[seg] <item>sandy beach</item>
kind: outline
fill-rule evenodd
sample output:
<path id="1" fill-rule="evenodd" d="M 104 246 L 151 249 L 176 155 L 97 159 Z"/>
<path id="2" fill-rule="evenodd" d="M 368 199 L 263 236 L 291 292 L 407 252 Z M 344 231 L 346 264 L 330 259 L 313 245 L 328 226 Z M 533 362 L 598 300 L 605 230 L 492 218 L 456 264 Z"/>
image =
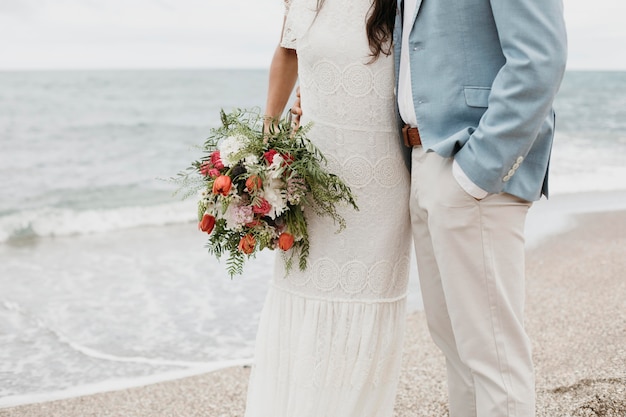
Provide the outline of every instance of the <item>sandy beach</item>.
<path id="1" fill-rule="evenodd" d="M 538 417 L 593 416 L 625 417 L 626 410 L 626 211 L 611 211 L 575 215 L 568 229 L 543 240 L 529 249 L 527 260 L 527 327 L 534 346 L 534 359 L 536 367 L 537 413 Z M 243 415 L 249 368 L 240 366 L 192 377 L 147 386 L 56 401 L 1 409 L 0 417 L 89 417 L 94 416 L 129 417 L 182 416 L 239 417 Z M 431 341 L 422 312 L 408 315 L 408 332 L 405 344 L 403 367 L 394 417 L 432 417 L 447 416 L 444 358 Z"/>

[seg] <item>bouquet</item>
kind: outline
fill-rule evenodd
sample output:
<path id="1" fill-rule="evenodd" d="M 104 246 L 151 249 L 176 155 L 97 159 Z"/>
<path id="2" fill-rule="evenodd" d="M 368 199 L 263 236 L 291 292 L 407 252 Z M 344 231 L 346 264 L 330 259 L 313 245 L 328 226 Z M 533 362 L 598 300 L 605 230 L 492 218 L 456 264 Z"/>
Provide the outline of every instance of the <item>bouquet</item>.
<path id="1" fill-rule="evenodd" d="M 300 270 L 306 269 L 309 244 L 304 206 L 318 215 L 331 217 L 338 225 L 338 232 L 345 227 L 345 221 L 337 211 L 336 204 L 344 203 L 358 209 L 350 189 L 340 178 L 325 169 L 325 158 L 318 148 L 306 137 L 310 125 L 293 130 L 290 118 L 270 122 L 264 127 L 266 120 L 258 111 L 236 110 L 229 114 L 221 110 L 222 126 L 211 130 L 211 134 L 202 147 L 204 157 L 193 162 L 186 172 L 180 173 L 176 180 L 189 190 L 187 196 L 199 193 L 198 210 L 199 230 L 209 234 L 207 246 L 210 253 L 219 258 L 227 252 L 227 270 L 230 276 L 242 273 L 245 260 L 266 248 L 273 250 L 277 248 L 285 253 L 287 271 L 292 267 L 293 257 L 297 256 Z"/>

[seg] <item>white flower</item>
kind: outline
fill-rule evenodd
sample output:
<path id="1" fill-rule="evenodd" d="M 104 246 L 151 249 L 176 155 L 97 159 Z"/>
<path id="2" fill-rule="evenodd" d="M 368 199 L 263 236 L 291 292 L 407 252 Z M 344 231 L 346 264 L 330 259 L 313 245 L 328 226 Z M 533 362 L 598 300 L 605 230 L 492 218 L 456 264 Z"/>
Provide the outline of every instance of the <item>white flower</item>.
<path id="1" fill-rule="evenodd" d="M 275 154 L 277 155 L 274 155 L 273 160 L 268 169 L 270 171 L 270 175 L 274 177 L 274 178 L 278 178 L 282 173 L 284 170 L 284 161 L 283 157 L 279 154 Z"/>
<path id="2" fill-rule="evenodd" d="M 268 215 L 270 218 L 274 219 L 283 213 L 287 208 L 286 190 L 284 188 L 284 183 L 282 179 L 269 176 L 264 188 L 263 197 L 271 204 L 271 209 Z"/>
<path id="3" fill-rule="evenodd" d="M 207 188 L 204 188 L 200 190 L 199 189 L 198 194 L 199 204 L 203 207 L 206 212 L 212 215 L 216 214 L 216 209 L 214 200 L 213 195 Z"/>
<path id="4" fill-rule="evenodd" d="M 250 167 L 248 166 L 253 166 L 258 165 L 259 161 L 259 158 L 255 155 L 250 155 L 244 158 L 244 165 Z"/>
<path id="5" fill-rule="evenodd" d="M 221 159 L 224 165 L 228 167 L 232 166 L 238 162 L 238 158 L 235 156 L 248 144 L 249 140 L 246 136 L 242 135 L 235 135 L 225 138 L 218 146 L 219 151 Z"/>

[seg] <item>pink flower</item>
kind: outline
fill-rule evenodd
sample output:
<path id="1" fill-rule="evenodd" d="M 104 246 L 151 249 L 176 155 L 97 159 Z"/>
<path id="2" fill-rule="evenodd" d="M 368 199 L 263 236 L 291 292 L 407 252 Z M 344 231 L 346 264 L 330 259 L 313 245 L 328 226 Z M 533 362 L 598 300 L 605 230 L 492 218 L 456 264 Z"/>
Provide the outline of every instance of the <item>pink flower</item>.
<path id="1" fill-rule="evenodd" d="M 290 204 L 297 205 L 306 192 L 306 184 L 304 180 L 300 177 L 292 177 L 287 180 L 286 197 L 287 200 Z"/>
<path id="2" fill-rule="evenodd" d="M 233 208 L 232 218 L 237 225 L 246 224 L 250 223 L 254 218 L 253 208 L 249 206 L 245 205 L 238 205 Z"/>
<path id="3" fill-rule="evenodd" d="M 210 162 L 206 161 L 203 161 L 201 165 L 199 171 L 200 169 L 200 173 L 204 176 L 208 176 L 209 174 L 209 170 L 210 170 L 212 166 Z"/>
<path id="4" fill-rule="evenodd" d="M 216 178 L 220 175 L 220 171 L 219 170 L 215 168 L 212 168 L 208 170 L 208 176 L 210 176 L 212 178 Z"/>
<path id="5" fill-rule="evenodd" d="M 212 153 L 211 152 L 210 159 L 212 166 L 218 170 L 224 169 L 224 165 L 221 159 L 220 151 L 218 150 L 217 150 Z"/>

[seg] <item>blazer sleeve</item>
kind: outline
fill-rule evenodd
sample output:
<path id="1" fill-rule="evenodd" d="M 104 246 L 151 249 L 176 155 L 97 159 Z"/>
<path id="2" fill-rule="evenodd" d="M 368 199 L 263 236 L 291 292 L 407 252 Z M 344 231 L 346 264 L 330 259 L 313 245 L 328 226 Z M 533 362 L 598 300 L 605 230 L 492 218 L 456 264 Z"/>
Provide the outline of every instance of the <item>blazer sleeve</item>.
<path id="1" fill-rule="evenodd" d="M 455 155 L 455 160 L 470 179 L 481 188 L 492 193 L 501 192 L 506 183 L 504 179 L 510 167 L 524 158 L 531 148 L 545 119 L 551 114 L 553 101 L 561 82 L 565 69 L 567 50 L 566 32 L 563 16 L 563 5 L 561 0 L 489 0 L 505 62 L 493 81 L 487 109 L 468 141 Z"/>

